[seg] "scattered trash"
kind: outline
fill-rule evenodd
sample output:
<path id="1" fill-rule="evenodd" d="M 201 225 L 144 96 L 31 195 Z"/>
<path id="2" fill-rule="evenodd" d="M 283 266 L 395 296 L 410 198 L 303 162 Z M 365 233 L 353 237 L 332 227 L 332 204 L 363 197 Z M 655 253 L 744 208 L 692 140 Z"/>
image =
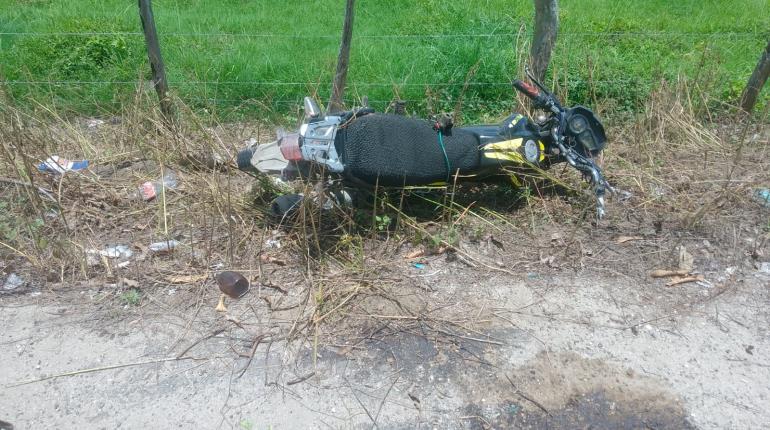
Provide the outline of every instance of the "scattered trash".
<path id="1" fill-rule="evenodd" d="M 528 273 L 527 274 L 527 278 L 530 280 L 535 280 L 540 278 L 540 276 L 538 273 L 530 272 Z"/>
<path id="2" fill-rule="evenodd" d="M 685 270 L 681 269 L 675 270 L 658 269 L 650 273 L 650 276 L 654 278 L 672 277 L 685 276 L 689 275 L 690 270 Z"/>
<path id="3" fill-rule="evenodd" d="M 247 293 L 249 289 L 249 281 L 240 273 L 233 271 L 224 271 L 216 274 L 216 281 L 221 291 L 230 298 L 238 299 Z"/>
<path id="4" fill-rule="evenodd" d="M 675 277 L 670 281 L 665 284 L 669 287 L 685 283 L 694 282 L 701 282 L 706 279 L 701 275 L 691 275 L 693 276 L 679 277 Z"/>
<path id="5" fill-rule="evenodd" d="M 261 254 L 259 257 L 261 262 L 266 263 L 272 263 L 281 266 L 285 266 L 286 262 L 277 258 L 270 256 L 266 254 Z"/>
<path id="6" fill-rule="evenodd" d="M 267 239 L 265 242 L 265 247 L 268 248 L 280 249 L 282 245 L 279 239 Z"/>
<path id="7" fill-rule="evenodd" d="M 166 241 L 151 243 L 148 247 L 150 251 L 156 254 L 167 254 L 173 252 L 180 244 L 180 242 L 173 240 L 168 240 Z"/>
<path id="8" fill-rule="evenodd" d="M 124 261 L 117 264 L 116 267 L 120 268 L 124 268 L 128 267 L 131 263 L 131 261 Z"/>
<path id="9" fill-rule="evenodd" d="M 216 275 L 216 281 L 223 294 L 221 295 L 218 303 L 215 309 L 218 312 L 227 312 L 227 308 L 225 306 L 225 298 L 228 297 L 235 299 L 239 298 L 246 294 L 249 290 L 249 281 L 244 276 L 237 272 L 233 271 L 224 271 Z"/>
<path id="10" fill-rule="evenodd" d="M 133 252 L 128 246 L 124 245 L 117 245 L 108 247 L 98 252 L 99 255 L 105 257 L 113 259 L 125 259 L 129 258 L 133 256 Z M 94 252 L 94 250 L 90 250 L 89 252 Z"/>
<path id="11" fill-rule="evenodd" d="M 10 273 L 7 277 L 3 285 L 3 289 L 7 291 L 11 291 L 17 289 L 25 284 L 25 280 L 20 276 L 14 273 Z"/>
<path id="12" fill-rule="evenodd" d="M 620 236 L 615 239 L 616 244 L 621 244 L 632 241 L 641 240 L 644 238 L 640 236 Z"/>
<path id="13" fill-rule="evenodd" d="M 171 276 L 167 278 L 168 282 L 175 284 L 191 284 L 197 282 L 202 281 L 208 278 L 208 273 L 204 273 L 200 274 L 182 275 L 177 275 Z"/>
<path id="14" fill-rule="evenodd" d="M 49 172 L 58 174 L 62 174 L 66 172 L 83 170 L 89 167 L 89 160 L 72 161 L 55 155 L 49 158 L 38 166 L 38 169 L 42 172 Z"/>
<path id="15" fill-rule="evenodd" d="M 97 128 L 105 123 L 106 122 L 100 119 L 90 119 L 87 123 L 87 127 L 91 129 Z"/>
<path id="16" fill-rule="evenodd" d="M 758 272 L 765 275 L 770 275 L 770 262 L 762 262 L 759 266 Z"/>
<path id="17" fill-rule="evenodd" d="M 421 263 L 415 263 L 414 262 L 413 267 L 420 270 L 425 268 L 425 264 Z"/>
<path id="18" fill-rule="evenodd" d="M 420 249 L 422 250 L 417 250 L 410 253 L 405 256 L 405 259 L 412 259 L 421 257 L 425 255 L 425 250 L 424 250 Z"/>
<path id="19" fill-rule="evenodd" d="M 168 189 L 175 189 L 178 185 L 177 175 L 172 171 L 167 171 L 160 181 L 149 181 L 142 184 L 138 189 L 138 194 L 146 201 L 152 200 L 162 193 L 163 188 Z"/>
<path id="20" fill-rule="evenodd" d="M 753 194 L 754 199 L 760 203 L 763 207 L 770 208 L 770 189 L 766 188 L 761 188 L 755 190 Z"/>
<path id="21" fill-rule="evenodd" d="M 666 195 L 666 192 L 664 188 L 660 186 L 653 186 L 651 190 L 651 193 L 654 198 L 658 198 L 662 197 Z"/>

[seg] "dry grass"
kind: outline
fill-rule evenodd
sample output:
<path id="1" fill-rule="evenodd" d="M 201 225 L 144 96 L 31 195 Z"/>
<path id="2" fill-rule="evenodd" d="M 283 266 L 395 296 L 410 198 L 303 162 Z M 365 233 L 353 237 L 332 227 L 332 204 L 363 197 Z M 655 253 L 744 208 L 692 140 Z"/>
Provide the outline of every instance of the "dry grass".
<path id="1" fill-rule="evenodd" d="M 655 235 L 663 230 L 675 241 L 684 236 L 706 237 L 733 254 L 739 237 L 749 236 L 764 244 L 770 227 L 767 215 L 751 197 L 752 189 L 770 184 L 770 160 L 766 120 L 717 118 L 704 122 L 686 85 L 662 85 L 637 121 L 610 128 L 611 145 L 604 162 L 610 181 L 633 196 L 609 202 L 609 218 L 595 227 L 590 222 L 593 204 L 574 171 L 554 169 L 549 180 L 530 180 L 531 191 L 496 200 L 484 194 L 485 190 L 451 189 L 418 198 L 434 210 L 429 217 L 415 215 L 403 193 L 376 193 L 372 211 L 322 211 L 312 203 L 304 204 L 295 216 L 278 225 L 265 216 L 264 206 L 275 193 L 266 183 L 236 170 L 232 159 L 244 140 L 256 136 L 262 143 L 270 139 L 271 129 L 258 124 L 213 124 L 183 110 L 178 125 L 169 128 L 141 97 L 114 121 L 90 128 L 84 119 L 62 118 L 42 107 L 35 115 L 6 106 L 1 109 L 0 192 L 6 213 L 0 218 L 2 271 L 23 273 L 45 289 L 63 291 L 75 283 L 116 283 L 119 287 L 103 296 L 101 304 L 122 304 L 121 295 L 133 288 L 153 289 L 174 283 L 180 274 L 198 276 L 191 303 L 176 303 L 183 312 L 197 312 L 205 301 L 213 307 L 218 293 L 211 274 L 224 269 L 241 271 L 254 280 L 256 303 L 265 302 L 264 311 L 253 313 L 276 323 L 270 331 L 256 335 L 247 354 L 253 356 L 259 344 L 291 339 L 317 349 L 329 344 L 348 351 L 375 334 L 430 331 L 437 340 L 449 342 L 462 337 L 495 344 L 480 332 L 491 317 L 476 313 L 452 297 L 437 296 L 415 277 L 403 274 L 404 255 L 418 249 L 442 253 L 477 272 L 503 272 L 513 275 L 520 260 L 551 265 L 554 258 L 581 266 L 590 259 L 584 249 L 587 238 L 599 243 L 619 234 Z M 35 165 L 54 154 L 91 160 L 90 170 L 54 176 L 39 172 Z M 170 170 L 176 173 L 180 184 L 149 203 L 132 196 L 141 182 L 157 179 Z M 506 253 L 508 261 L 493 261 L 473 253 L 471 244 L 480 240 L 531 244 Z M 115 260 L 89 257 L 89 252 L 118 244 L 128 245 L 135 252 L 128 266 L 120 267 Z M 155 255 L 147 248 L 150 243 L 175 239 L 183 244 L 171 255 Z M 312 195 L 314 184 L 295 184 L 297 191 Z M 571 232 L 568 237 L 550 235 L 555 230 Z M 553 183 L 560 183 L 556 193 L 548 191 Z"/>
<path id="2" fill-rule="evenodd" d="M 629 190 L 635 195 L 633 207 L 634 211 L 647 217 L 659 219 L 684 231 L 694 230 L 721 238 L 725 226 L 738 224 L 749 216 L 757 214 L 760 205 L 752 202 L 752 191 L 759 187 L 767 187 L 770 182 L 770 163 L 768 139 L 767 115 L 753 120 L 740 115 L 715 117 L 708 112 L 705 119 L 695 112 L 706 103 L 696 103 L 692 92 L 683 82 L 673 85 L 664 82 L 654 94 L 642 117 L 636 122 L 620 128 L 615 140 L 618 144 L 610 153 L 607 161 L 610 174 L 622 188 Z"/>

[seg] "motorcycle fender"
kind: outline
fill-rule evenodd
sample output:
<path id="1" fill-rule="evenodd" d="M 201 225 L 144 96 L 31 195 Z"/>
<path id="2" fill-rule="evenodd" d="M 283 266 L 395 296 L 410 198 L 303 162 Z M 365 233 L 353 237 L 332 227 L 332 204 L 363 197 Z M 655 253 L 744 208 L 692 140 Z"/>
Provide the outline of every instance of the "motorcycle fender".
<path id="1" fill-rule="evenodd" d="M 492 143 L 485 145 L 482 149 L 482 154 L 485 159 L 491 159 L 511 162 L 517 164 L 541 163 L 545 158 L 545 147 L 542 141 L 534 141 L 528 145 L 536 145 L 538 154 L 526 154 L 523 146 L 526 141 L 522 138 L 515 138 L 513 139 Z M 528 156 L 533 157 L 533 159 L 528 160 Z"/>

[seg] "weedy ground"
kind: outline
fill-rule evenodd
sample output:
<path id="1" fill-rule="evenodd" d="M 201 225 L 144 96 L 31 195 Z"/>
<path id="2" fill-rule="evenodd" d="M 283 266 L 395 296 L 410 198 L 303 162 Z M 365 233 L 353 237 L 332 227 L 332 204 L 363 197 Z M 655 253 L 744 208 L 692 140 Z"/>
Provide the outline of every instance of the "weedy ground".
<path id="1" fill-rule="evenodd" d="M 64 117 L 40 105 L 35 111 L 4 104 L 0 124 L 0 203 L 0 250 L 3 278 L 15 273 L 25 280 L 21 287 L 2 291 L 3 304 L 35 302 L 39 306 L 65 306 L 83 313 L 93 331 L 135 324 L 177 324 L 180 332 L 169 340 L 175 359 L 186 360 L 208 343 L 228 343 L 215 356 L 238 360 L 231 377 L 239 377 L 273 352 L 283 357 L 279 365 L 297 373 L 286 382 L 290 387 L 325 371 L 320 360 L 331 351 L 365 364 L 373 340 L 393 348 L 393 360 L 402 361 L 398 346 L 423 338 L 439 351 L 459 350 L 482 364 L 486 353 L 467 344 L 504 347 L 489 331 L 496 323 L 517 324 L 519 312 L 546 299 L 513 310 L 500 303 L 470 301 L 463 292 L 446 294 L 430 278 L 443 270 L 453 275 L 436 278 L 472 289 L 496 279 L 537 283 L 545 277 L 589 273 L 630 282 L 650 282 L 650 270 L 677 268 L 687 254 L 694 255 L 696 271 L 709 276 L 699 284 L 711 289 L 708 301 L 731 288 L 717 279 L 727 266 L 755 270 L 768 256 L 770 214 L 752 194 L 770 183 L 767 111 L 751 116 L 713 114 L 684 81 L 661 84 L 633 121 L 608 125 L 610 144 L 603 158 L 604 171 L 619 193 L 609 200 L 607 219 L 593 220 L 593 198 L 574 170 L 558 166 L 548 172 L 515 177 L 521 188 L 504 181 L 500 184 L 460 184 L 433 190 L 375 190 L 354 209 L 322 210 L 312 203 L 304 204 L 293 216 L 278 220 L 267 214 L 271 198 L 286 192 L 316 193 L 318 183 L 276 184 L 268 178 L 237 171 L 233 156 L 252 137 L 263 143 L 273 139 L 272 127 L 259 123 L 215 123 L 180 104 L 176 123 L 165 122 L 141 92 L 120 114 L 100 122 L 90 118 Z M 232 311 L 217 317 L 213 310 L 219 294 L 213 275 L 222 270 L 238 270 L 252 281 L 251 293 L 241 300 L 227 302 Z M 92 162 L 88 170 L 55 175 L 38 171 L 37 165 L 53 154 Z M 173 171 L 179 186 L 166 189 L 149 203 L 135 195 L 140 183 L 156 180 Z M 686 289 L 668 290 L 658 307 L 674 314 L 698 307 Z M 98 253 L 118 244 L 128 246 L 133 256 L 114 259 Z M 171 253 L 153 253 L 148 245 L 173 240 L 181 244 Z M 627 322 L 622 330 L 638 330 L 645 322 Z M 204 333 L 191 329 L 206 320 Z M 549 283 L 539 294 L 549 294 L 554 287 Z M 468 416 L 486 416 L 475 408 Z M 606 406 L 601 396 L 592 403 Z"/>
<path id="2" fill-rule="evenodd" d="M 395 266 L 440 254 L 467 266 L 469 270 L 520 275 L 530 263 L 579 270 L 587 266 L 643 276 L 653 268 L 672 266 L 675 250 L 689 243 L 708 242 L 714 260 L 743 261 L 742 251 L 761 261 L 770 229 L 767 211 L 752 195 L 770 182 L 766 116 L 711 118 L 698 112 L 687 86 L 662 83 L 636 121 L 609 127 L 610 145 L 603 159 L 606 175 L 619 192 L 610 201 L 607 219 L 593 220 L 593 199 L 575 171 L 560 166 L 539 174 L 511 176 L 519 184 L 460 184 L 432 190 L 377 190 L 362 198 L 357 208 L 323 210 L 308 202 L 293 216 L 280 220 L 269 215 L 269 202 L 282 192 L 316 193 L 317 183 L 276 184 L 268 178 L 237 171 L 232 157 L 250 137 L 265 142 L 273 139 L 270 126 L 252 123 L 204 124 L 192 111 L 180 106 L 180 120 L 171 125 L 155 113 L 141 96 L 119 116 L 100 124 L 87 119 L 67 119 L 43 108 L 36 113 L 7 106 L 2 112 L 2 206 L 0 227 L 4 274 L 23 273 L 34 287 L 65 294 L 71 284 L 99 284 L 100 306 L 139 305 L 151 289 L 178 283 L 196 289 L 195 301 L 215 297 L 214 272 L 227 269 L 240 271 L 275 298 L 264 297 L 270 309 L 292 309 L 294 322 L 283 336 L 311 336 L 316 341 L 350 322 L 349 314 L 365 315 L 366 304 L 410 315 L 417 311 L 394 299 L 399 276 Z M 37 165 L 52 154 L 91 161 L 89 170 L 56 175 L 38 171 Z M 166 189 L 149 203 L 137 196 L 137 187 L 171 172 L 178 177 L 178 186 Z M 659 239 L 652 249 L 636 249 L 640 259 L 621 267 L 604 257 L 609 253 L 623 254 L 652 236 Z M 115 245 L 127 245 L 134 254 L 124 262 L 97 254 Z M 150 243 L 177 240 L 182 244 L 171 253 L 152 253 Z M 491 242 L 502 250 L 494 259 L 474 254 L 475 246 Z M 285 297 L 288 288 L 302 293 Z"/>

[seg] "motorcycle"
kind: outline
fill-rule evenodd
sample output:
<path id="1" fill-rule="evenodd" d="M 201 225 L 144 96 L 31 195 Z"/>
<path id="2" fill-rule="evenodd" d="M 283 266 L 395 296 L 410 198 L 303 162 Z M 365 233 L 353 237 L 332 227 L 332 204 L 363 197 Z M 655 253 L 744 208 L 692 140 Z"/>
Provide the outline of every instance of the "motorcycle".
<path id="1" fill-rule="evenodd" d="M 305 119 L 297 133 L 280 134 L 273 147 L 260 154 L 248 149 L 239 154 L 239 167 L 250 168 L 257 166 L 267 158 L 278 158 L 277 149 L 287 162 L 284 172 L 315 166 L 321 167 L 325 177 L 334 179 L 349 187 L 403 187 L 436 185 L 468 180 L 485 180 L 511 169 L 530 168 L 546 169 L 555 164 L 565 162 L 582 173 L 591 184 L 596 201 L 596 216 L 601 219 L 605 213 L 605 193 L 612 190 L 595 161 L 607 144 L 604 127 L 592 110 L 580 105 L 567 108 L 527 70 L 526 75 L 535 85 L 518 80 L 513 81 L 513 87 L 531 100 L 533 107 L 547 113 L 535 121 L 515 112 L 498 125 L 477 125 L 454 128 L 450 117 L 444 116 L 428 121 L 392 114 L 377 113 L 367 107 L 332 115 L 324 115 L 311 97 L 304 98 Z M 273 204 L 273 212 L 284 213 L 301 201 L 302 196 L 283 196 Z"/>

